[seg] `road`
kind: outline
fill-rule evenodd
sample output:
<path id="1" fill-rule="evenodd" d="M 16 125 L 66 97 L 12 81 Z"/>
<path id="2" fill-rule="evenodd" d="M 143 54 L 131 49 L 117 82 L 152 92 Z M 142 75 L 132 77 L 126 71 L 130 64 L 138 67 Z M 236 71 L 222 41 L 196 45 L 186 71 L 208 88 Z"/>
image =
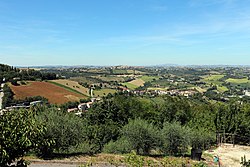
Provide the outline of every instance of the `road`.
<path id="1" fill-rule="evenodd" d="M 0 109 L 2 109 L 2 99 L 4 95 L 4 93 L 2 92 L 0 92 Z M 1 84 L 1 87 L 0 89 L 1 91 L 4 86 L 4 84 Z"/>

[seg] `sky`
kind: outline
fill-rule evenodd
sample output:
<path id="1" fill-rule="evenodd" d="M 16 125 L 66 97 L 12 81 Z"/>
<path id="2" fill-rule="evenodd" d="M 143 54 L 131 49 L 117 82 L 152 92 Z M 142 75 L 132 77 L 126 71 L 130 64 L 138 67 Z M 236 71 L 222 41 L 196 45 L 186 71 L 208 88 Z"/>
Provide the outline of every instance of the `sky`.
<path id="1" fill-rule="evenodd" d="M 250 65 L 250 0 L 0 0 L 0 63 L 23 66 L 46 65 L 153 65 L 168 64 L 191 65 Z"/>

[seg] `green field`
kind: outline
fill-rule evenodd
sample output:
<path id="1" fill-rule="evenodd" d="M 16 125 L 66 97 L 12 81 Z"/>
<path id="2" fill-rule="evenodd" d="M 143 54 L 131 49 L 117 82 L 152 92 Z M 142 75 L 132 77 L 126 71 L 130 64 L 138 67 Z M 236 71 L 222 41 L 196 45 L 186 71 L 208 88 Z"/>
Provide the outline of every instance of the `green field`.
<path id="1" fill-rule="evenodd" d="M 122 85 L 126 86 L 128 89 L 132 89 L 133 90 L 139 87 L 135 85 L 127 82 L 126 83 L 122 83 Z"/>
<path id="2" fill-rule="evenodd" d="M 143 76 L 139 78 L 146 82 L 150 82 L 154 80 L 158 80 L 160 78 L 156 76 Z"/>
<path id="3" fill-rule="evenodd" d="M 211 75 L 207 77 L 206 77 L 203 79 L 202 80 L 203 82 L 215 84 L 219 85 L 223 83 L 220 81 L 218 81 L 226 75 Z"/>
<path id="4" fill-rule="evenodd" d="M 226 75 L 219 74 L 221 75 L 212 75 L 208 76 L 203 79 L 202 80 L 202 81 L 207 83 L 208 84 L 212 84 L 217 86 L 217 90 L 221 93 L 226 92 L 224 91 L 228 91 L 228 88 L 227 87 L 222 85 L 223 83 L 222 81 L 218 81 Z"/>
<path id="5" fill-rule="evenodd" d="M 101 89 L 99 90 L 94 90 L 94 92 L 93 92 L 95 97 L 99 97 L 97 96 L 102 97 L 108 95 L 109 93 L 113 94 L 117 92 L 115 89 Z"/>
<path id="6" fill-rule="evenodd" d="M 227 87 L 221 85 L 217 85 L 217 90 L 222 93 L 229 90 Z"/>
<path id="7" fill-rule="evenodd" d="M 168 87 L 162 88 L 153 87 L 149 87 L 149 88 L 146 89 L 149 90 L 160 90 L 164 91 L 168 89 Z"/>
<path id="8" fill-rule="evenodd" d="M 127 70 L 119 69 L 114 69 L 113 72 L 113 74 L 127 74 L 128 73 Z"/>
<path id="9" fill-rule="evenodd" d="M 237 79 L 230 78 L 225 81 L 228 82 L 235 84 L 241 84 L 250 83 L 250 80 L 247 79 L 249 78 Z"/>
<path id="10" fill-rule="evenodd" d="M 108 82 L 112 81 L 123 82 L 125 81 L 126 77 L 118 77 L 114 75 L 110 76 L 97 76 L 94 78 L 101 79 L 103 81 Z"/>
<path id="11" fill-rule="evenodd" d="M 198 86 L 190 86 L 192 87 L 188 87 L 188 89 L 196 89 L 198 92 L 203 93 L 207 91 L 205 88 L 202 88 Z"/>

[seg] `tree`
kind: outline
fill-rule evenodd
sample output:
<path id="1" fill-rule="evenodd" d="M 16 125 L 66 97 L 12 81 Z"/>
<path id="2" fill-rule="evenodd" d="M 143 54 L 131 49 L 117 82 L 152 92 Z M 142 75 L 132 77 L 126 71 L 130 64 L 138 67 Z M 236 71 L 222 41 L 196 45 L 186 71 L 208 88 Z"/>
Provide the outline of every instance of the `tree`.
<path id="1" fill-rule="evenodd" d="M 3 108 L 8 107 L 13 101 L 14 94 L 10 88 L 6 83 L 3 88 L 4 96 L 2 102 Z"/>
<path id="2" fill-rule="evenodd" d="M 51 109 L 45 109 L 41 112 L 38 114 L 37 118 L 38 122 L 46 122 L 46 128 L 47 130 L 44 136 L 44 139 L 54 139 L 54 143 L 48 147 L 45 145 L 39 148 L 42 155 L 43 156 L 50 156 L 53 152 L 54 151 L 61 152 L 68 151 L 70 148 L 79 146 L 83 141 L 84 140 L 85 132 L 86 127 L 85 127 L 83 123 L 84 123 L 82 119 L 72 113 L 68 113 L 60 111 L 54 108 L 49 108 Z"/>
<path id="3" fill-rule="evenodd" d="M 0 166 L 2 167 L 9 166 L 13 162 L 19 158 L 24 156 L 27 152 L 31 150 L 36 149 L 41 145 L 48 145 L 53 141 L 49 140 L 45 141 L 43 137 L 46 132 L 46 129 L 44 125 L 36 122 L 35 119 L 35 114 L 30 110 L 19 110 L 15 111 L 9 111 L 0 116 L 0 129 L 1 133 L 0 140 Z M 25 166 L 24 160 L 19 160 L 18 164 Z"/>
<path id="4" fill-rule="evenodd" d="M 139 119 L 135 119 L 135 120 L 128 121 L 130 122 L 122 128 L 122 134 L 125 138 L 131 145 L 133 149 L 135 149 L 137 154 L 143 154 L 148 155 L 149 153 L 152 149 L 156 149 L 161 143 L 161 139 L 160 137 L 159 130 L 152 124 L 147 122 L 147 121 Z"/>
<path id="5" fill-rule="evenodd" d="M 183 126 L 176 122 L 172 123 L 165 122 L 163 127 L 162 131 L 161 131 L 163 143 L 163 148 L 162 146 L 163 152 L 164 152 L 171 155 L 182 154 L 186 152 L 188 148 L 190 141 L 190 135 L 189 137 L 190 130 L 187 128 Z"/>

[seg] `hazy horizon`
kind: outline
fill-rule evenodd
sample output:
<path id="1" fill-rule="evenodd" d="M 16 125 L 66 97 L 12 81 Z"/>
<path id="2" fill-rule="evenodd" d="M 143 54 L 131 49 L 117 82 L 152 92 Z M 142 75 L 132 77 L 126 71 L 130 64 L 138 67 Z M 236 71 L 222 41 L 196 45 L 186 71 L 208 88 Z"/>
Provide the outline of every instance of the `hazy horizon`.
<path id="1" fill-rule="evenodd" d="M 28 0 L 23 1 L 15 0 L 11 1 L 7 0 L 1 0 L 0 5 L 0 63 L 18 66 L 43 66 L 48 65 L 53 66 L 57 65 L 72 66 L 81 64 L 85 65 L 104 66 L 124 65 L 135 66 L 143 66 L 163 64 L 194 65 L 249 65 L 250 59 L 250 49 L 249 45 L 250 37 L 250 1 L 228 0 L 178 0 L 174 1 L 156 0 L 145 0 L 141 1 L 127 0 L 90 0 L 92 1 L 82 0 L 67 1 L 65 0 L 36 0 L 38 1 Z"/>

